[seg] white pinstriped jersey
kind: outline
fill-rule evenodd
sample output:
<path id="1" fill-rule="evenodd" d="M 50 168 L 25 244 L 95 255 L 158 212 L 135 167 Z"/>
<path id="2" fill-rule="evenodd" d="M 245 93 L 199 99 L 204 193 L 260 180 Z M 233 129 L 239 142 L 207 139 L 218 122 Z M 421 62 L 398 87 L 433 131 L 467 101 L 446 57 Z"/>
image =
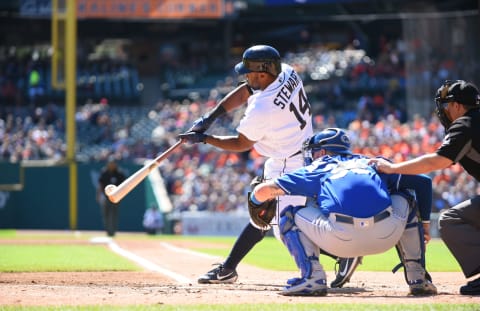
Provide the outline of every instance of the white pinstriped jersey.
<path id="1" fill-rule="evenodd" d="M 311 108 L 301 79 L 297 72 L 290 66 L 286 64 L 282 64 L 282 71 L 274 82 L 262 91 L 255 91 L 253 95 L 248 99 L 248 104 L 245 113 L 238 126 L 237 131 L 245 136 L 251 141 L 255 141 L 254 148 L 262 155 L 266 157 L 277 159 L 287 158 L 301 149 L 302 143 L 313 134 Z"/>

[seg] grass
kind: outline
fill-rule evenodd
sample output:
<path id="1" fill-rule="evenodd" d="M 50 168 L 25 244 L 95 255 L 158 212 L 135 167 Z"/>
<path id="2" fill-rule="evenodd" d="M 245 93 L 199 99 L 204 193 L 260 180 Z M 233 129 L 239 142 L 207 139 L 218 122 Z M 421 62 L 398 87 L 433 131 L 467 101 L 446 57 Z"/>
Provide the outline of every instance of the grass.
<path id="1" fill-rule="evenodd" d="M 17 245 L 0 245 L 0 271 L 6 272 L 11 271 L 123 271 L 139 269 L 138 267 L 129 261 L 111 252 L 103 246 L 91 244 L 79 245 L 29 245 L 24 241 L 33 240 L 53 240 L 70 239 L 87 242 L 97 234 L 86 232 L 77 233 L 69 231 L 61 232 L 25 232 L 19 233 L 14 230 L 0 230 L 0 239 L 14 239 L 25 242 Z M 281 271 L 292 271 L 296 270 L 293 260 L 284 246 L 275 238 L 268 236 L 248 253 L 243 262 L 259 267 Z M 135 234 L 121 233 L 116 238 L 120 239 L 149 240 L 154 239 L 168 242 L 172 242 L 177 240 L 198 242 L 189 244 L 198 246 L 192 248 L 193 250 L 225 258 L 228 254 L 236 239 L 235 237 L 178 236 L 172 235 L 163 235 L 151 236 L 143 234 Z M 441 240 L 434 239 L 427 245 L 427 269 L 432 272 L 456 272 L 461 271 L 459 265 Z M 395 248 L 384 253 L 364 257 L 363 264 L 359 266 L 358 271 L 389 271 L 400 262 Z M 335 264 L 332 258 L 321 255 L 321 262 L 327 271 L 333 270 Z"/>
<path id="2" fill-rule="evenodd" d="M 243 262 L 263 268 L 284 271 L 297 270 L 287 250 L 279 241 L 272 237 L 266 237 L 262 242 L 258 244 L 248 253 Z M 432 272 L 457 272 L 461 271 L 458 264 L 443 242 L 438 239 L 434 239 L 428 243 L 426 255 L 427 261 L 427 269 Z M 225 258 L 228 254 L 236 238 L 228 237 L 197 237 L 159 236 L 155 238 L 167 241 L 176 240 L 192 240 L 204 243 L 198 243 L 198 247 L 194 247 L 193 250 Z M 399 262 L 399 258 L 395 249 L 391 249 L 383 254 L 371 255 L 364 257 L 363 264 L 359 266 L 358 271 L 391 271 Z M 334 266 L 334 260 L 327 256 L 321 256 L 321 262 L 326 270 L 332 270 Z M 215 247 L 205 248 L 205 242 Z"/>
<path id="3" fill-rule="evenodd" d="M 12 238 L 17 236 L 16 231 L 17 230 L 7 229 L 2 229 L 4 230 L 0 230 L 0 239 L 3 238 Z"/>
<path id="4" fill-rule="evenodd" d="M 96 235 L 95 233 L 66 231 L 62 232 L 18 232 L 14 230 L 0 230 L 0 272 L 59 271 L 124 271 L 139 270 L 138 266 L 112 252 L 103 245 L 91 244 L 59 244 L 39 245 L 37 241 L 29 245 L 28 240 L 72 240 L 87 241 Z M 0 311 L 21 310 L 27 311 L 38 310 L 43 311 L 62 310 L 131 310 L 135 311 L 150 310 L 194 310 L 203 311 L 230 310 L 234 311 L 245 310 L 259 311 L 312 310 L 319 310 L 326 309 L 333 311 L 353 310 L 358 311 L 398 311 L 411 310 L 415 311 L 440 310 L 467 311 L 480 309 L 479 303 L 463 304 L 397 304 L 393 301 L 391 305 L 377 304 L 338 304 L 334 303 L 308 304 L 256 304 L 228 305 L 181 305 L 177 306 L 163 305 L 101 306 L 55 306 L 47 307 L 31 306 L 0 306 Z M 296 267 L 285 247 L 273 237 L 266 237 L 262 242 L 255 246 L 253 250 L 247 255 L 243 262 L 260 267 L 274 270 L 295 271 Z M 199 242 L 188 244 L 196 245 L 193 250 L 221 257 L 226 257 L 235 241 L 236 237 L 199 237 L 164 235 L 150 236 L 143 234 L 132 234 L 120 233 L 115 239 L 136 240 L 153 239 L 166 242 L 173 242 L 177 240 Z M 430 271 L 461 271 L 457 263 L 441 240 L 432 240 L 427 246 L 427 266 Z M 392 249 L 386 253 L 364 257 L 363 264 L 359 266 L 358 270 L 371 271 L 390 271 L 399 261 L 396 251 Z M 326 270 L 332 270 L 334 266 L 334 261 L 328 257 L 322 255 L 321 260 Z M 1 240 L 20 240 L 19 244 L 1 244 Z"/>
<path id="5" fill-rule="evenodd" d="M 59 271 L 136 271 L 141 269 L 128 260 L 113 253 L 103 246 L 97 245 L 0 245 L 0 272 L 40 272 Z"/>

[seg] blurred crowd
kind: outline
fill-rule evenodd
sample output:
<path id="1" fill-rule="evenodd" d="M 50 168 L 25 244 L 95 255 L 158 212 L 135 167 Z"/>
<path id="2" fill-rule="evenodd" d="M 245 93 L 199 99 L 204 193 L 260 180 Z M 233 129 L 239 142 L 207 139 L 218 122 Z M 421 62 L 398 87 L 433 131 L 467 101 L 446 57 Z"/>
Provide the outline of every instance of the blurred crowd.
<path id="1" fill-rule="evenodd" d="M 320 130 L 327 127 L 345 127 L 351 136 L 355 152 L 375 156 L 380 155 L 395 161 L 400 161 L 435 150 L 442 140 L 445 131 L 435 116 L 424 117 L 416 116 L 411 120 L 407 120 L 405 108 L 405 75 L 404 71 L 405 45 L 402 41 L 386 42 L 375 62 L 363 52 L 349 47 L 339 51 L 329 51 L 321 47 L 294 53 L 286 53 L 284 61 L 295 66 L 303 77 L 312 107 L 315 129 Z M 77 107 L 75 118 L 77 127 L 77 161 L 104 161 L 112 156 L 121 161 L 140 161 L 153 158 L 176 142 L 178 134 L 188 129 L 194 120 L 210 109 L 239 82 L 237 77 L 229 76 L 210 89 L 208 97 L 197 96 L 178 100 L 163 98 L 151 107 L 114 105 L 111 96 L 88 101 Z M 176 211 L 233 211 L 245 208 L 249 183 L 254 176 L 262 174 L 261 169 L 264 159 L 255 152 L 233 153 L 218 150 L 209 145 L 200 144 L 192 146 L 185 145 L 165 160 L 159 168 L 165 180 L 167 190 Z M 62 161 L 66 153 L 65 130 L 65 109 L 62 104 L 51 101 L 38 103 L 30 96 L 26 104 L 19 104 L 22 96 L 13 91 L 15 86 L 34 84 L 42 79 L 31 72 L 46 67 L 29 65 L 24 68 L 8 62 L 1 67 L 0 78 L 1 87 L 0 101 L 0 161 L 13 161 L 46 159 Z M 434 212 L 451 206 L 480 191 L 475 181 L 457 165 L 431 174 L 434 184 Z M 219 118 L 209 132 L 222 135 L 233 133 L 243 113 L 242 109 Z M 456 73 L 450 62 L 442 62 L 431 75 L 435 81 Z M 41 94 L 27 89 L 20 94 Z M 29 67 L 29 82 L 23 79 Z"/>
<path id="2" fill-rule="evenodd" d="M 52 102 L 63 102 L 65 94 L 64 89 L 53 86 L 64 84 L 64 64 L 58 64 L 57 75 L 55 80 L 51 61 L 52 48 L 48 45 L 20 46 L 0 46 L 0 103 L 4 106 L 15 106 L 19 107 L 32 106 L 45 106 Z M 120 104 L 138 104 L 142 86 L 139 80 L 138 70 L 126 60 L 118 57 L 113 59 L 103 55 L 85 55 L 81 52 L 86 48 L 82 44 L 77 56 L 77 81 L 76 96 L 78 101 L 84 101 L 91 98 L 98 99 L 106 97 Z"/>
<path id="3" fill-rule="evenodd" d="M 232 153 L 218 150 L 210 145 L 198 144 L 183 146 L 166 159 L 159 168 L 165 181 L 167 191 L 177 211 L 232 211 L 245 208 L 246 197 L 251 179 L 257 175 L 261 175 L 261 168 L 264 159 L 253 150 L 242 153 Z M 122 119 L 118 109 L 111 107 L 106 103 L 85 104 L 77 109 L 77 127 L 90 129 L 89 133 L 97 133 L 93 146 L 104 146 L 83 160 L 92 161 L 103 161 L 112 155 L 120 161 L 146 160 L 153 158 L 177 141 L 177 135 L 190 127 L 193 121 L 216 104 L 218 98 L 213 97 L 208 100 L 161 101 L 154 107 L 141 111 L 146 114 L 136 121 L 132 120 L 112 128 L 112 120 Z M 441 142 L 444 134 L 444 129 L 435 116 L 427 119 L 417 116 L 411 121 L 402 123 L 392 114 L 373 123 L 366 120 L 356 119 L 349 124 L 347 130 L 352 139 L 353 151 L 373 156 L 381 155 L 394 161 L 402 161 L 435 150 Z M 0 161 L 14 161 L 45 159 L 62 160 L 66 155 L 64 109 L 55 105 L 49 106 L 19 113 L 10 112 L 0 116 Z M 434 203 L 433 210 L 437 211 L 460 202 L 480 190 L 476 182 L 456 164 L 449 168 L 432 174 L 434 185 Z M 209 131 L 213 134 L 233 134 L 236 126 L 243 113 L 243 109 L 219 118 Z M 327 118 L 322 115 L 314 115 L 314 129 L 319 130 L 327 127 L 338 126 L 334 117 Z M 131 133 L 141 122 L 155 125 L 142 138 L 132 139 Z M 82 152 L 81 147 L 78 152 L 80 159 Z M 137 108 L 128 108 L 130 112 Z"/>

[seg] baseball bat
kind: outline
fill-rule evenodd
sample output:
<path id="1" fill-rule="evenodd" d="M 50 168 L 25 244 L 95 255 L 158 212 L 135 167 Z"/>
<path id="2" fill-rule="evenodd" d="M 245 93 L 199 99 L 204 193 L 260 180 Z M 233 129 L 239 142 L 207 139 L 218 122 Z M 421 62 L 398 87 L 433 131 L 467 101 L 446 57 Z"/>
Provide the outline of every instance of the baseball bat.
<path id="1" fill-rule="evenodd" d="M 152 161 L 137 171 L 120 184 L 121 185 L 116 186 L 112 184 L 107 185 L 104 190 L 105 194 L 112 203 L 118 203 L 122 199 L 143 180 L 153 169 L 157 168 L 160 163 L 167 157 L 177 148 L 184 142 L 179 140 L 167 150 L 158 156 Z"/>

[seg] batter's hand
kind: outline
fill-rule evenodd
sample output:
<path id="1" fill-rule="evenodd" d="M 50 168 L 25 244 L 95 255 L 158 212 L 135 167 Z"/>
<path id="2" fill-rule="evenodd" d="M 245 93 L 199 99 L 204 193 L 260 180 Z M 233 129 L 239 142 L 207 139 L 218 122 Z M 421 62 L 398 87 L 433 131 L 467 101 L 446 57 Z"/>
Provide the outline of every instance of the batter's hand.
<path id="1" fill-rule="evenodd" d="M 211 126 L 215 119 L 208 117 L 203 116 L 194 121 L 192 127 L 186 132 L 192 132 L 203 133 Z"/>
<path id="2" fill-rule="evenodd" d="M 369 160 L 368 164 L 373 166 L 379 172 L 390 174 L 390 173 L 394 173 L 393 166 L 392 168 L 393 163 L 381 158 L 373 158 Z"/>
<path id="3" fill-rule="evenodd" d="M 188 133 L 179 134 L 181 135 L 177 136 L 185 142 L 187 142 L 191 144 L 200 143 L 206 143 L 206 139 L 207 135 L 197 132 L 186 132 Z"/>
<path id="4" fill-rule="evenodd" d="M 207 130 L 209 129 L 209 128 L 218 117 L 226 113 L 226 109 L 223 105 L 219 104 L 214 108 L 210 111 L 206 113 L 201 117 L 194 121 L 193 125 L 192 126 L 187 132 L 192 132 L 203 133 Z"/>

